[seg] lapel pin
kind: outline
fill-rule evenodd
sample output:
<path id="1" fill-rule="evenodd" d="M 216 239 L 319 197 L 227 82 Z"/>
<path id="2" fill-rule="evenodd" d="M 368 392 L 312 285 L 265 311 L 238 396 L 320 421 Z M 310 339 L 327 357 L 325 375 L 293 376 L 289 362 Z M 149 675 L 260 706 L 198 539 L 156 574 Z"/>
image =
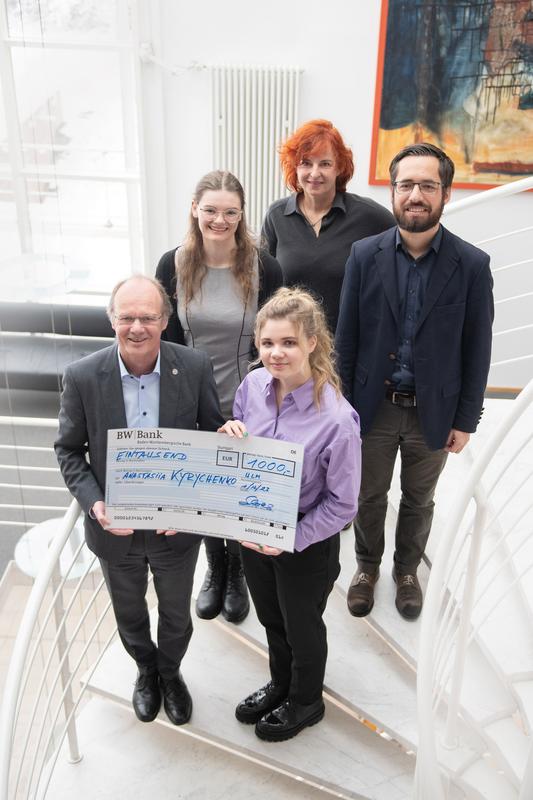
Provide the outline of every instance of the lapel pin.
<path id="1" fill-rule="evenodd" d="M 175 368 L 173 368 L 172 371 L 172 375 L 176 375 L 178 374 L 178 370 Z"/>

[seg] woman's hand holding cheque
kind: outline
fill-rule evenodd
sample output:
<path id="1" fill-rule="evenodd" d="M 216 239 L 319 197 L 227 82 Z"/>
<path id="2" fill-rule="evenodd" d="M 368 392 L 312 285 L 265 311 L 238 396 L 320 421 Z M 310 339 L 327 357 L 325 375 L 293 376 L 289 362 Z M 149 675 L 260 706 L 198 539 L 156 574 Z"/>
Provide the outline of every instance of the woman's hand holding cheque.
<path id="1" fill-rule="evenodd" d="M 248 432 L 244 423 L 239 420 L 228 420 L 225 424 L 218 429 L 217 432 L 226 434 L 231 437 L 242 438 L 248 436 Z M 269 556 L 278 556 L 283 552 L 281 549 L 265 545 L 258 544 L 250 542 L 242 541 L 239 543 L 243 546 Z"/>

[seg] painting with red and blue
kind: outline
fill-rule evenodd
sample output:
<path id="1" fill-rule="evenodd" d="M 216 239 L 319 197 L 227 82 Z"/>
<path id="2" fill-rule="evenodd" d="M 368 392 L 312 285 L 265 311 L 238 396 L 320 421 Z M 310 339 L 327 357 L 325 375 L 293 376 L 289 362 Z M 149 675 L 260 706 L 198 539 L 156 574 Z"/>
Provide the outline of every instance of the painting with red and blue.
<path id="1" fill-rule="evenodd" d="M 370 182 L 376 184 L 388 183 L 388 164 L 396 152 L 407 143 L 429 141 L 446 149 L 456 164 L 455 186 L 469 188 L 488 187 L 533 174 L 533 2 L 528 0 L 383 0 L 370 175 Z"/>

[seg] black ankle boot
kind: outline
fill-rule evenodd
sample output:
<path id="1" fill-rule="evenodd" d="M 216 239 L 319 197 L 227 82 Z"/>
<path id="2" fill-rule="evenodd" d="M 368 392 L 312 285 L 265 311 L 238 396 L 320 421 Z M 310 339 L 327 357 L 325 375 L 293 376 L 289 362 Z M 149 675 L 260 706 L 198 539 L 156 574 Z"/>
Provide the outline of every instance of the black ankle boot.
<path id="1" fill-rule="evenodd" d="M 225 551 L 221 551 L 213 553 L 207 552 L 208 567 L 203 584 L 196 601 L 196 613 L 199 618 L 206 619 L 213 619 L 219 614 L 222 608 L 227 569 L 226 564 L 226 555 Z"/>
<path id="2" fill-rule="evenodd" d="M 242 622 L 248 614 L 250 606 L 247 587 L 246 583 L 240 554 L 236 554 L 228 553 L 226 584 L 223 598 L 222 615 L 227 621 L 235 623 Z"/>

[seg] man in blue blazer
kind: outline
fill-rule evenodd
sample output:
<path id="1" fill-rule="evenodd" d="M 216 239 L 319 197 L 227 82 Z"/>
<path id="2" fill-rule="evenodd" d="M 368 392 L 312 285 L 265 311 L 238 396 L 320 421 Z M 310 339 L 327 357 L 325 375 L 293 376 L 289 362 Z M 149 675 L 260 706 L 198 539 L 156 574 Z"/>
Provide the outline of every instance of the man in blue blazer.
<path id="1" fill-rule="evenodd" d="M 85 511 L 85 530 L 88 547 L 98 556 L 111 598 L 122 643 L 137 664 L 138 673 L 133 696 L 133 708 L 142 722 L 151 722 L 159 713 L 162 693 L 167 716 L 176 726 L 187 722 L 191 716 L 192 701 L 179 668 L 192 634 L 190 607 L 193 578 L 201 537 L 173 531 L 150 531 L 112 528 L 106 516 L 105 497 L 107 429 L 157 427 L 215 431 L 222 422 L 210 361 L 202 351 L 159 341 L 172 310 L 166 292 L 156 280 L 143 276 L 134 276 L 117 284 L 111 296 L 108 312 L 118 343 L 71 364 L 64 373 L 56 452 L 65 484 Z M 159 612 L 157 647 L 152 640 L 146 599 L 148 569 L 152 571 Z"/>
<path id="2" fill-rule="evenodd" d="M 347 398 L 360 415 L 362 439 L 362 481 L 358 513 L 355 523 L 357 568 L 348 593 L 348 608 L 354 616 L 365 616 L 373 607 L 375 586 L 384 549 L 384 528 L 388 493 L 398 449 L 401 457 L 401 497 L 397 524 L 393 576 L 397 586 L 396 607 L 405 619 L 416 619 L 422 609 L 422 594 L 416 574 L 431 529 L 434 491 L 448 453 L 460 453 L 479 423 L 490 362 L 492 321 L 494 313 L 489 255 L 447 231 L 440 223 L 443 207 L 448 202 L 454 173 L 454 163 L 439 147 L 423 143 L 405 147 L 390 163 L 392 205 L 397 227 L 353 244 L 345 272 L 336 337 L 338 366 Z"/>

